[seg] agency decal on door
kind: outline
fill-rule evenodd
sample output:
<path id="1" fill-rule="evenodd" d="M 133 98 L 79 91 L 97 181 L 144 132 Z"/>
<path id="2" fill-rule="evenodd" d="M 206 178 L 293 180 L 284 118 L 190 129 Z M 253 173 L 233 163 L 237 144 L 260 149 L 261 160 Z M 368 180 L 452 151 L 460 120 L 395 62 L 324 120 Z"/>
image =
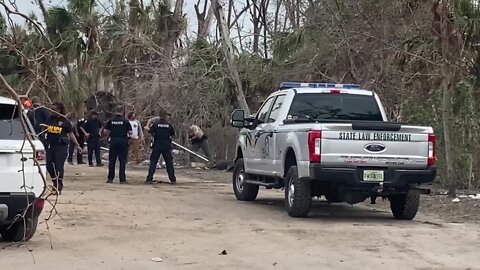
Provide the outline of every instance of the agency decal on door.
<path id="1" fill-rule="evenodd" d="M 266 159 L 269 155 L 270 139 L 270 137 L 268 136 L 266 136 L 265 139 L 264 147 L 262 149 L 262 158 Z"/>
<path id="2" fill-rule="evenodd" d="M 245 152 L 249 147 L 254 155 L 255 153 L 256 146 L 261 136 L 267 132 L 260 131 L 255 135 L 255 139 L 252 138 L 252 134 L 251 132 L 247 132 L 242 134 L 239 134 L 244 138 L 242 138 L 244 141 L 244 148 Z M 265 147 L 263 147 L 262 150 L 262 154 L 265 155 L 265 153 L 268 157 L 268 149 L 266 150 L 267 152 L 265 152 Z M 265 145 L 267 145 L 269 144 L 269 140 L 268 135 L 265 140 Z"/>

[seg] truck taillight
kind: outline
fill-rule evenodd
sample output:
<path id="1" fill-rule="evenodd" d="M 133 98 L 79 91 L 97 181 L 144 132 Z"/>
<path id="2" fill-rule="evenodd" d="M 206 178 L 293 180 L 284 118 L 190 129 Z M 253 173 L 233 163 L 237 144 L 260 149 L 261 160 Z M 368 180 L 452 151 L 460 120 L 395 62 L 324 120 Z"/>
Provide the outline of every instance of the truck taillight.
<path id="1" fill-rule="evenodd" d="M 431 133 L 432 134 L 428 134 L 428 152 L 427 165 L 430 166 L 434 165 L 436 161 L 436 157 L 435 148 L 436 138 L 435 134 Z"/>
<path id="2" fill-rule="evenodd" d="M 321 159 L 321 131 L 317 130 L 313 130 L 308 133 L 308 136 L 309 157 L 310 162 L 320 163 Z"/>
<path id="3" fill-rule="evenodd" d="M 35 153 L 35 157 L 37 161 L 41 161 L 45 160 L 45 151 L 41 150 L 42 151 L 36 151 Z"/>

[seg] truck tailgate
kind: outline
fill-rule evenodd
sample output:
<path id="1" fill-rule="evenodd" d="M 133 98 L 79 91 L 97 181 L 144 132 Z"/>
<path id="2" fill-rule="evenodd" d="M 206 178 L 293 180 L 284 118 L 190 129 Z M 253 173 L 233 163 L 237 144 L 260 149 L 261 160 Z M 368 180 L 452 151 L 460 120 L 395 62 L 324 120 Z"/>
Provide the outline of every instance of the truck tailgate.
<path id="1" fill-rule="evenodd" d="M 397 129 L 388 128 L 388 124 L 384 124 L 386 128 L 382 129 L 382 124 L 373 125 L 369 128 L 367 124 L 364 129 L 355 128 L 349 123 L 343 123 L 335 124 L 322 124 L 321 155 L 321 164 L 330 167 L 344 166 L 353 167 L 372 167 L 423 168 L 427 167 L 427 162 L 429 150 L 429 145 L 428 140 L 430 131 L 428 127 L 401 125 Z"/>

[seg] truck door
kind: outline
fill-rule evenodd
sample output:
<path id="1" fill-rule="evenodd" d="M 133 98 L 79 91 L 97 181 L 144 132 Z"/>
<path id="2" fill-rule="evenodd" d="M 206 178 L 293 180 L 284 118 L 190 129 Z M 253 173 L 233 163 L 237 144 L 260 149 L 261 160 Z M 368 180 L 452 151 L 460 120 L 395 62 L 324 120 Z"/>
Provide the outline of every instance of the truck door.
<path id="1" fill-rule="evenodd" d="M 262 152 L 264 143 L 262 143 L 265 139 L 265 128 L 267 125 L 266 120 L 274 101 L 275 97 L 271 97 L 265 101 L 256 115 L 255 121 L 256 125 L 255 129 L 250 131 L 248 136 L 251 141 L 249 145 L 251 149 L 247 149 L 247 153 L 248 157 L 246 161 L 246 169 L 248 172 L 257 174 L 262 172 L 261 168 L 264 161 L 262 159 Z"/>
<path id="2" fill-rule="evenodd" d="M 260 170 L 262 171 L 262 174 L 270 175 L 274 175 L 278 171 L 278 166 L 281 162 L 281 158 L 278 152 L 277 142 L 278 136 L 277 132 L 278 126 L 280 122 L 278 118 L 283 103 L 286 95 L 280 95 L 276 96 L 275 100 L 266 120 L 266 123 L 263 128 L 264 134 L 263 140 L 257 143 L 261 149 L 261 159 L 262 161 Z"/>

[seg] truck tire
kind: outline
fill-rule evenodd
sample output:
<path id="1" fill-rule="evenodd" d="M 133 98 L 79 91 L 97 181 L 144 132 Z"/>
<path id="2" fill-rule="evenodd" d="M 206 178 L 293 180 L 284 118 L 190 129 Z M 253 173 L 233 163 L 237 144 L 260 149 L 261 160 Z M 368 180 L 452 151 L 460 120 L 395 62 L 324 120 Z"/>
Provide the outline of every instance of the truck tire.
<path id="1" fill-rule="evenodd" d="M 310 211 L 312 199 L 311 190 L 311 185 L 309 179 L 298 179 L 298 170 L 297 166 L 291 166 L 288 171 L 286 178 L 285 197 L 285 204 L 287 212 L 291 217 L 306 217 Z"/>
<path id="2" fill-rule="evenodd" d="M 412 220 L 416 215 L 419 207 L 420 197 L 420 193 L 416 190 L 411 190 L 406 194 L 397 194 L 389 196 L 391 210 L 395 219 L 402 220 Z"/>
<path id="3" fill-rule="evenodd" d="M 245 171 L 244 162 L 242 157 L 235 162 L 233 176 L 233 189 L 237 200 L 242 201 L 254 201 L 258 195 L 259 187 L 258 185 L 249 184 L 244 182 L 247 178 L 248 174 Z"/>
<path id="4" fill-rule="evenodd" d="M 0 234 L 3 240 L 6 241 L 16 242 L 24 240 L 27 241 L 31 239 L 35 234 L 38 222 L 38 217 L 28 217 L 28 212 L 26 218 L 25 216 L 25 221 L 21 220 L 17 222 L 12 225 L 5 225 L 0 228 Z"/>

